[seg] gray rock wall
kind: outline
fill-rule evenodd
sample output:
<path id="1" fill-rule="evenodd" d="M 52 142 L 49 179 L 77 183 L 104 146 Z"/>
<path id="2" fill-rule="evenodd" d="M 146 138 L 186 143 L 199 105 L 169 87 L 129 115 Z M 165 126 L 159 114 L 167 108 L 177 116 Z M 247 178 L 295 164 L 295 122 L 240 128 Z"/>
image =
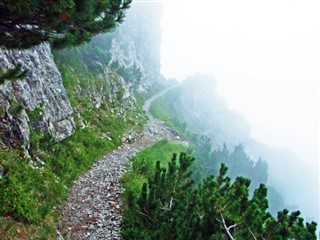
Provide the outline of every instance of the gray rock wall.
<path id="1" fill-rule="evenodd" d="M 129 86 L 140 92 L 144 92 L 151 86 L 156 83 L 165 81 L 164 77 L 160 74 L 160 57 L 161 31 L 160 20 L 162 13 L 162 4 L 150 4 L 132 3 L 131 8 L 127 11 L 124 23 L 117 27 L 114 32 L 98 35 L 93 38 L 91 44 L 94 46 L 98 46 L 105 50 L 107 50 L 110 55 L 109 66 L 116 62 L 122 67 L 129 69 L 131 67 L 135 66 L 139 68 L 142 74 L 141 82 L 135 83 L 130 78 Z"/>
<path id="2" fill-rule="evenodd" d="M 125 22 L 118 27 L 115 32 L 97 36 L 92 40 L 91 47 L 99 47 L 101 51 L 108 52 L 109 59 L 101 61 L 96 59 L 95 53 L 88 51 L 89 55 L 83 55 L 82 51 L 77 49 L 70 50 L 66 49 L 59 53 L 55 53 L 55 61 L 60 55 L 59 70 L 64 69 L 67 63 L 72 72 L 72 77 L 77 80 L 77 85 L 72 89 L 68 88 L 68 93 L 73 94 L 78 101 L 84 97 L 91 103 L 89 108 L 98 109 L 103 105 L 107 105 L 111 115 L 121 116 L 124 121 L 134 118 L 139 119 L 140 115 L 136 113 L 136 101 L 132 92 L 136 90 L 143 92 L 152 85 L 163 80 L 160 71 L 160 26 L 161 6 L 156 7 L 148 5 L 133 4 L 128 13 Z M 0 49 L 0 70 L 12 69 L 16 64 L 21 64 L 23 69 L 27 69 L 28 73 L 25 79 L 12 82 L 8 80 L 0 86 L 0 145 L 8 145 L 14 147 L 23 146 L 28 151 L 30 143 L 30 127 L 41 130 L 52 135 L 58 141 L 63 140 L 74 133 L 76 126 L 83 128 L 87 125 L 81 106 L 73 102 L 72 107 L 67 96 L 66 90 L 62 84 L 62 79 L 54 61 L 49 44 L 42 44 L 27 50 L 12 50 Z M 123 78 L 115 72 L 118 70 L 111 67 L 111 63 L 118 63 L 122 68 L 129 69 L 134 66 L 141 70 L 142 78 L 137 82 L 129 77 Z M 72 58 L 80 65 L 80 70 L 72 67 L 72 63 L 64 60 Z M 97 73 L 91 72 L 90 67 L 95 64 L 103 69 Z M 84 77 L 82 73 L 96 74 L 96 78 L 91 79 Z M 36 119 L 33 112 L 38 112 L 41 110 L 42 115 Z M 74 114 L 76 121 L 72 118 Z"/>
<path id="3" fill-rule="evenodd" d="M 0 122 L 0 139 L 3 144 L 14 146 L 17 141 L 22 141 L 27 150 L 29 146 L 29 118 L 27 113 L 32 111 L 41 109 L 42 115 L 40 119 L 33 123 L 34 127 L 51 134 L 58 141 L 64 139 L 72 134 L 75 129 L 74 121 L 72 116 L 73 110 L 67 97 L 65 88 L 62 84 L 62 78 L 54 62 L 49 45 L 45 43 L 27 50 L 12 50 L 0 49 L 0 69 L 4 71 L 11 68 L 20 63 L 23 69 L 27 69 L 28 73 L 26 78 L 22 80 L 12 81 L 6 80 L 4 84 L 0 85 L 0 107 L 1 111 Z M 13 111 L 15 106 L 19 105 L 23 105 L 23 109 L 18 112 Z"/>

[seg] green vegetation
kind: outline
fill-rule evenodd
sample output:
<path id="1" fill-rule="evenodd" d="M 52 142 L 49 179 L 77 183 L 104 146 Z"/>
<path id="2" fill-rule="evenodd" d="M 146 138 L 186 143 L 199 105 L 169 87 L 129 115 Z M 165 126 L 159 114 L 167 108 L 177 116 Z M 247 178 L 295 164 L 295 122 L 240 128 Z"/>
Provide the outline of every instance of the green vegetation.
<path id="1" fill-rule="evenodd" d="M 4 170 L 4 175 L 0 182 L 0 188 L 2 189 L 2 193 L 0 197 L 0 210 L 2 214 L 9 214 L 16 219 L 28 222 L 41 222 L 50 211 L 57 200 L 55 196 L 60 196 L 63 192 L 63 185 L 55 183 L 56 176 L 47 168 L 40 171 L 37 169 L 32 167 L 28 164 L 28 160 L 26 156 L 20 156 L 11 156 L 8 160 L 1 163 Z M 9 153 L 6 151 L 1 151 L 1 158 L 3 159 L 4 155 Z"/>
<path id="2" fill-rule="evenodd" d="M 99 157 L 121 144 L 123 134 L 129 130 L 137 132 L 141 131 L 146 120 L 142 108 L 133 102 L 129 104 L 125 103 L 123 86 L 119 82 L 119 76 L 117 72 L 104 73 L 105 67 L 93 59 L 97 52 L 100 52 L 99 58 L 107 60 L 105 52 L 87 45 L 81 48 L 75 48 L 68 50 L 54 52 L 56 63 L 61 73 L 70 102 L 75 111 L 74 118 L 77 129 L 73 135 L 60 142 L 56 142 L 50 134 L 42 132 L 33 127 L 37 121 L 41 120 L 43 116 L 41 106 L 27 113 L 30 120 L 30 156 L 26 156 L 20 149 L 14 150 L 0 150 L 0 187 L 1 191 L 0 200 L 0 239 L 55 239 L 56 223 L 59 217 L 56 209 L 66 199 L 68 187 L 83 173 L 88 170 Z M 12 102 L 10 112 L 15 115 L 19 114 L 24 108 L 23 104 Z M 95 104 L 93 94 L 99 95 L 103 101 L 98 108 Z"/>
<path id="3" fill-rule="evenodd" d="M 174 123 L 173 119 L 172 118 L 169 114 L 167 109 L 165 108 L 163 104 L 161 104 L 160 100 L 155 100 L 150 109 L 151 112 L 154 117 L 163 121 L 169 126 L 173 128 L 177 128 L 177 127 Z"/>
<path id="4" fill-rule="evenodd" d="M 227 175 L 227 167 L 222 163 L 218 176 L 210 176 L 197 186 L 191 178 L 191 173 L 188 169 L 195 159 L 182 152 L 178 159 L 175 153 L 166 167 L 154 158 L 155 167 L 152 176 L 148 176 L 148 182 L 144 182 L 139 193 L 133 192 L 134 188 L 126 189 L 126 193 L 124 213 L 124 225 L 121 233 L 125 239 L 198 239 L 214 239 L 218 240 L 225 239 L 231 240 L 236 239 L 292 239 L 309 240 L 316 239 L 316 223 L 304 223 L 299 211 L 289 213 L 287 209 L 281 210 L 275 218 L 268 211 L 267 188 L 262 184 L 255 190 L 253 196 L 249 197 L 250 180 L 239 176 L 233 182 Z M 148 160 L 149 165 L 152 160 Z"/>
<path id="5" fill-rule="evenodd" d="M 122 181 L 123 185 L 126 190 L 125 194 L 129 194 L 127 193 L 130 192 L 138 193 L 145 182 L 147 182 L 148 178 L 153 175 L 153 171 L 154 163 L 155 159 L 160 160 L 160 165 L 163 167 L 167 166 L 170 158 L 174 152 L 186 151 L 188 147 L 166 140 L 162 140 L 145 149 L 140 152 L 131 160 L 130 164 L 132 164 L 132 171 L 130 171 L 124 175 Z"/>
<path id="6" fill-rule="evenodd" d="M 63 78 L 63 84 L 66 88 L 69 101 L 75 110 L 81 114 L 83 122 L 91 122 L 90 126 L 94 127 L 100 125 L 106 125 L 101 127 L 106 129 L 116 127 L 111 131 L 122 133 L 126 130 L 131 129 L 135 131 L 141 131 L 144 124 L 147 120 L 140 105 L 136 103 L 132 106 L 125 103 L 123 86 L 120 84 L 119 75 L 117 72 L 109 70 L 108 74 L 105 73 L 107 60 L 109 56 L 106 52 L 89 44 L 82 47 L 74 48 L 66 50 L 54 51 L 55 62 Z M 103 102 L 98 110 L 94 105 L 94 99 L 91 95 L 95 94 L 100 95 Z M 115 114 L 120 108 L 124 110 L 125 114 L 119 115 Z M 113 121 L 117 121 L 118 125 L 113 126 Z M 118 138 L 117 134 L 113 134 L 112 138 Z M 108 129 L 105 133 L 109 133 Z"/>
<path id="7" fill-rule="evenodd" d="M 172 102 L 177 103 L 174 92 L 168 98 L 156 101 L 151 110 L 153 114 L 176 130 L 193 144 L 193 149 L 176 143 L 163 140 L 144 150 L 132 159 L 129 166 L 131 170 L 123 176 L 122 183 L 125 190 L 124 197 L 124 227 L 122 233 L 125 239 L 258 239 L 278 240 L 283 239 L 293 239 L 310 240 L 316 239 L 316 223 L 304 223 L 299 211 L 290 213 L 285 208 L 274 217 L 268 211 L 267 188 L 260 182 L 267 182 L 267 165 L 260 158 L 255 164 L 245 152 L 242 146 L 238 145 L 230 152 L 224 144 L 223 149 L 213 150 L 210 138 L 198 134 L 204 131 L 192 117 L 195 109 L 210 114 L 202 119 L 212 119 L 210 108 L 221 105 L 213 115 L 215 122 L 205 121 L 204 128 L 210 125 L 219 137 L 228 135 L 228 130 L 232 125 L 228 120 L 235 118 L 241 125 L 243 121 L 227 111 L 220 114 L 226 107 L 216 98 L 217 103 L 205 105 L 195 104 L 187 111 L 180 105 L 173 106 Z M 27 113 L 30 120 L 30 148 L 28 154 L 17 147 L 20 143 L 10 145 L 18 149 L 10 149 L 0 145 L 0 239 L 55 239 L 56 225 L 58 218 L 58 207 L 67 198 L 67 190 L 80 175 L 89 169 L 98 158 L 121 144 L 123 134 L 129 130 L 138 132 L 142 129 L 146 119 L 141 108 L 144 100 L 164 86 L 157 84 L 146 95 L 137 95 L 137 102 L 129 101 L 121 77 L 133 88 L 147 76 L 161 77 L 154 73 L 158 68 L 158 51 L 142 51 L 145 66 L 151 66 L 142 73 L 140 63 L 124 67 L 115 60 L 107 67 L 111 60 L 109 52 L 112 38 L 99 36 L 97 46 L 91 43 L 81 47 L 53 52 L 56 63 L 62 76 L 68 97 L 74 110 L 74 118 L 77 130 L 72 136 L 60 142 L 56 142 L 50 134 L 38 130 L 35 125 L 43 116 L 41 106 Z M 113 28 L 123 20 L 125 11 L 129 6 L 132 0 L 68 1 L 9 0 L 0 5 L 0 45 L 9 48 L 27 48 L 48 40 L 56 49 L 76 45 L 89 41 L 93 35 Z M 28 72 L 21 70 L 21 64 L 11 69 L 0 72 L 0 85 L 7 79 L 14 81 L 25 77 Z M 137 49 L 145 47 L 145 37 L 154 42 L 154 34 L 145 35 L 144 31 L 137 31 Z M 22 103 L 12 102 L 9 112 L 16 117 L 25 110 Z M 19 134 L 17 126 L 13 124 L 8 129 Z M 195 91 L 192 83 L 183 90 Z M 228 169 L 224 163 L 230 166 L 230 177 L 226 175 Z M 245 135 L 246 126 L 242 125 L 244 130 L 238 136 Z M 193 154 L 197 160 L 185 153 L 186 151 Z M 1 116 L 6 112 L 1 105 Z M 220 122 L 226 122 L 226 127 L 221 127 Z M 128 30 L 135 31 L 130 25 Z M 220 117 L 227 113 L 227 118 Z M 189 115 L 191 122 L 185 117 Z M 179 156 L 174 152 L 182 152 Z M 186 99 L 192 99 L 190 94 Z M 153 33 L 158 31 L 155 27 Z"/>
<path id="8" fill-rule="evenodd" d="M 116 1 L 104 0 L 100 1 L 88 0 L 47 1 L 32 0 L 28 1 L 22 0 L 9 0 L 3 2 L 0 6 L 0 45 L 9 48 L 28 48 L 45 41 L 51 42 L 54 47 L 62 48 L 68 46 L 77 45 L 90 40 L 93 35 L 113 29 L 119 23 L 123 22 L 125 10 L 129 8 L 131 0 L 122 0 Z"/>
<path id="9" fill-rule="evenodd" d="M 156 100 L 151 107 L 150 111 L 154 117 L 163 121 L 170 127 L 176 129 L 181 135 L 186 136 L 186 125 L 185 123 L 178 120 L 178 118 L 173 115 L 173 114 L 165 104 L 163 104 L 163 97 L 162 99 Z"/>
<path id="10" fill-rule="evenodd" d="M 215 85 L 215 79 L 209 76 L 199 74 L 190 77 L 181 83 L 175 88 L 170 91 L 162 98 L 158 102 L 167 113 L 167 114 L 173 122 L 179 122 L 185 124 L 190 132 L 210 137 L 215 148 L 221 147 L 225 141 L 229 147 L 229 145 L 235 146 L 240 143 L 245 143 L 250 137 L 250 126 L 241 115 L 229 109 L 227 103 L 221 98 L 217 92 L 217 88 Z"/>
<path id="11" fill-rule="evenodd" d="M 129 127 L 129 123 L 123 121 L 122 119 L 115 116 L 109 116 L 105 113 L 106 109 L 101 108 L 90 113 L 88 110 L 86 122 L 89 126 L 83 129 L 78 129 L 76 133 L 70 137 L 60 142 L 53 141 L 52 136 L 45 134 L 34 129 L 31 132 L 31 145 L 30 158 L 19 151 L 5 150 L 0 150 L 0 170 L 1 174 L 0 185 L 1 192 L 0 199 L 0 220 L 7 223 L 2 226 L 7 226 L 6 230 L 0 231 L 0 238 L 5 239 L 12 235 L 16 235 L 19 240 L 21 236 L 16 231 L 26 232 L 30 228 L 33 232 L 32 236 L 40 236 L 45 233 L 45 236 L 54 235 L 57 219 L 56 207 L 60 205 L 66 197 L 68 187 L 82 173 L 89 169 L 90 167 L 100 156 L 121 144 L 121 136 Z M 34 112 L 29 113 L 32 120 L 36 120 L 38 116 L 41 117 L 41 111 L 35 108 Z M 110 141 L 104 137 L 107 132 Z M 41 159 L 38 163 L 36 159 Z"/>
<path id="12" fill-rule="evenodd" d="M 212 146 L 212 142 L 210 138 L 206 136 L 202 136 L 196 133 L 190 131 L 185 122 L 181 122 L 177 117 L 174 111 L 169 106 L 168 99 L 160 99 L 155 101 L 151 108 L 152 114 L 157 118 L 167 123 L 171 127 L 175 129 L 190 142 L 191 142 L 193 146 L 192 153 L 197 160 L 192 168 L 196 182 L 199 182 L 203 179 L 213 174 L 217 174 L 221 163 L 227 164 L 230 168 L 229 175 L 233 178 L 240 176 L 244 176 L 252 179 L 254 188 L 259 186 L 260 183 L 266 183 L 267 179 L 267 163 L 260 159 L 257 161 L 256 165 L 245 152 L 241 144 L 236 146 L 232 152 L 228 151 L 226 144 L 223 145 L 223 149 L 213 150 Z"/>
<path id="13" fill-rule="evenodd" d="M 118 74 L 121 75 L 126 82 L 132 84 L 136 84 L 140 82 L 141 82 L 143 75 L 141 70 L 138 66 L 134 64 L 134 65 L 127 68 L 123 66 L 119 66 L 121 65 L 116 61 L 109 66 L 115 71 L 117 71 Z"/>
<path id="14" fill-rule="evenodd" d="M 10 107 L 9 111 L 12 115 L 16 116 L 19 115 L 24 108 L 24 105 L 20 102 L 9 101 L 11 106 Z"/>
<path id="15" fill-rule="evenodd" d="M 61 199 L 61 195 L 67 193 L 63 184 L 57 182 L 57 176 L 52 173 L 49 168 L 44 168 L 40 170 L 30 166 L 30 160 L 24 155 L 17 151 L 10 149 L 2 148 L 0 151 L 0 187 L 1 191 L 0 200 L 0 239 L 30 239 L 36 237 L 42 239 L 46 238 L 54 239 L 55 235 L 55 220 L 57 217 L 57 211 L 53 208 Z"/>
<path id="16" fill-rule="evenodd" d="M 0 85 L 4 83 L 6 79 L 7 80 L 16 81 L 16 80 L 25 78 L 27 75 L 28 71 L 26 70 L 22 70 L 21 68 L 21 64 L 17 64 L 14 68 L 10 69 L 9 69 L 6 71 L 4 71 L 0 70 Z"/>
<path id="17" fill-rule="evenodd" d="M 207 108 L 196 96 L 201 90 L 205 91 L 209 86 L 205 83 L 199 83 L 200 87 L 197 86 L 197 82 L 192 79 L 169 92 L 163 97 L 155 101 L 151 108 L 152 114 L 157 118 L 165 122 L 171 127 L 175 129 L 186 139 L 192 144 L 192 151 L 188 151 L 198 160 L 190 167 L 193 172 L 193 178 L 197 184 L 212 174 L 217 175 L 222 162 L 227 165 L 229 169 L 229 175 L 233 180 L 238 176 L 242 176 L 251 179 L 250 194 L 262 183 L 266 184 L 268 177 L 268 166 L 266 162 L 260 158 L 254 161 L 247 154 L 241 144 L 237 144 L 232 150 L 228 149 L 225 142 L 220 150 L 217 143 L 222 142 L 222 138 L 230 139 L 227 132 L 221 132 L 221 129 L 225 128 L 223 121 L 227 122 L 231 125 L 238 125 L 238 118 L 234 117 L 234 121 L 229 122 L 233 115 L 216 104 L 221 102 L 215 99 L 209 108 Z M 279 209 L 286 207 L 283 199 L 280 193 L 273 187 L 269 187 L 269 194 L 270 212 L 275 215 Z M 210 123 L 211 121 L 213 130 L 216 134 L 210 135 L 205 129 L 211 127 Z M 192 111 L 197 111 L 199 118 L 195 118 Z M 205 93 L 201 92 L 202 98 Z M 194 88 L 197 93 L 193 93 Z M 187 99 L 185 103 L 182 99 Z M 205 102 L 209 100 L 201 99 Z M 232 130 L 229 135 L 233 135 Z M 205 131 L 206 135 L 201 135 Z M 244 124 L 239 121 L 241 126 Z M 217 97 L 210 96 L 214 99 Z M 214 137 L 211 140 L 210 136 Z"/>
<path id="18" fill-rule="evenodd" d="M 137 103 L 138 106 L 142 107 L 145 101 L 156 94 L 157 93 L 165 89 L 166 87 L 161 82 L 157 82 L 151 86 L 146 92 L 141 94 L 142 93 L 136 93 L 136 97 Z M 167 83 L 169 84 L 175 84 L 175 82 L 173 81 L 169 82 Z"/>

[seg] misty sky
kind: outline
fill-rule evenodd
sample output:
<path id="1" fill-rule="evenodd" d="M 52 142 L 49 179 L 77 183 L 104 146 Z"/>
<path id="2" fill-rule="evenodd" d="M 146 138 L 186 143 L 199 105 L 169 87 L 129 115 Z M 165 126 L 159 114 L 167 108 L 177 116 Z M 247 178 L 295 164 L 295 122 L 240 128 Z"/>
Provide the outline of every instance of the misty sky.
<path id="1" fill-rule="evenodd" d="M 320 63 L 320 50 L 319 17 L 320 1 L 298 0 L 271 0 L 267 1 L 251 0 L 238 1 L 234 0 L 225 1 L 205 0 L 170 0 L 164 1 L 163 17 L 161 22 L 162 26 L 161 70 L 163 75 L 169 78 L 175 78 L 180 81 L 196 72 L 210 73 L 214 75 L 218 83 L 219 92 L 227 101 L 231 108 L 243 114 L 252 126 L 252 137 L 268 145 L 292 149 L 310 168 L 310 176 L 319 184 L 319 165 L 318 161 L 319 137 L 319 95 L 318 74 Z"/>

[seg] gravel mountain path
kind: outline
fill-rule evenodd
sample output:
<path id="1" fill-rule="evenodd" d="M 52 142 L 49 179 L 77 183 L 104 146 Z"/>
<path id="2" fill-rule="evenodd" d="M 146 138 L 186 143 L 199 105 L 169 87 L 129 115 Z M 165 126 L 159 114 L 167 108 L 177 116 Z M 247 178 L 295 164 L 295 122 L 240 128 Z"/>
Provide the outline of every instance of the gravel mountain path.
<path id="1" fill-rule="evenodd" d="M 166 93 L 177 86 L 179 84 L 174 84 L 159 92 L 153 96 L 146 100 L 143 106 L 143 110 L 145 111 L 151 122 L 156 120 L 153 116 L 150 111 L 151 106 L 154 101 L 159 98 L 166 94 Z"/>
<path id="2" fill-rule="evenodd" d="M 93 240 L 98 239 L 105 239 L 112 240 L 121 239 L 120 232 L 122 221 L 120 211 L 122 207 L 122 200 L 121 202 L 122 190 L 120 184 L 120 180 L 123 174 L 126 170 L 126 163 L 138 152 L 144 148 L 162 139 L 170 139 L 174 140 L 178 139 L 177 133 L 168 127 L 162 122 L 155 119 L 151 116 L 149 109 L 153 102 L 173 87 L 169 87 L 146 101 L 143 108 L 148 116 L 150 120 L 146 125 L 140 138 L 132 143 L 125 143 L 118 148 L 108 153 L 102 157 L 93 165 L 91 169 L 80 177 L 69 190 L 69 197 L 62 207 L 61 211 L 62 215 L 59 225 L 59 230 L 58 239 L 72 240 L 89 239 Z"/>

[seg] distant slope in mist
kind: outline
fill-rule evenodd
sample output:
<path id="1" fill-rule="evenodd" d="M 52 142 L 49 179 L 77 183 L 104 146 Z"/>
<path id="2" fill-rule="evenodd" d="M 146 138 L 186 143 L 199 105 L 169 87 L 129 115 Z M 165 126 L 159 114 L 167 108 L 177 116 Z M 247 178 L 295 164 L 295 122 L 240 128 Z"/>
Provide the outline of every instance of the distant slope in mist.
<path id="1" fill-rule="evenodd" d="M 180 85 L 169 92 L 162 98 L 161 103 L 165 105 L 170 116 L 170 118 L 185 125 L 188 130 L 198 134 L 208 136 L 211 140 L 213 149 L 221 149 L 225 142 L 229 150 L 233 149 L 237 144 L 242 144 L 245 150 L 252 160 L 255 161 L 260 157 L 268 162 L 268 184 L 280 192 L 291 210 L 301 209 L 304 216 L 315 220 L 319 220 L 319 204 L 317 182 L 311 177 L 310 170 L 304 165 L 303 161 L 298 159 L 293 152 L 289 150 L 270 147 L 253 139 L 250 132 L 250 125 L 241 114 L 237 113 L 229 108 L 226 102 L 217 92 L 215 80 L 211 75 L 195 74 L 179 84 Z M 275 203 L 279 197 L 277 192 L 269 188 L 270 196 Z"/>
<path id="2" fill-rule="evenodd" d="M 165 100 L 170 106 L 170 111 L 174 118 L 186 123 L 188 129 L 196 133 L 209 136 L 212 140 L 213 145 L 215 149 L 223 147 L 223 143 L 227 143 L 228 146 L 233 147 L 240 143 L 245 144 L 250 136 L 250 126 L 241 115 L 229 109 L 227 104 L 223 98 L 219 96 L 216 90 L 216 85 L 215 80 L 211 75 L 195 74 L 184 81 L 180 83 L 179 87 L 175 88 L 167 95 Z"/>

